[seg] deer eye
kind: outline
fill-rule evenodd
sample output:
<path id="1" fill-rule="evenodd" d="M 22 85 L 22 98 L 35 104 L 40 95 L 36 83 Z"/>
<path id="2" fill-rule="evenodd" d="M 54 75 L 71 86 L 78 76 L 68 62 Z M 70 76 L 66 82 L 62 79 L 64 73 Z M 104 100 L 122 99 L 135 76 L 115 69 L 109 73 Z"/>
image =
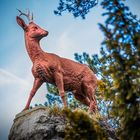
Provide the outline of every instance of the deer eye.
<path id="1" fill-rule="evenodd" d="M 35 26 L 35 27 L 32 28 L 35 29 L 35 30 L 39 28 Z"/>

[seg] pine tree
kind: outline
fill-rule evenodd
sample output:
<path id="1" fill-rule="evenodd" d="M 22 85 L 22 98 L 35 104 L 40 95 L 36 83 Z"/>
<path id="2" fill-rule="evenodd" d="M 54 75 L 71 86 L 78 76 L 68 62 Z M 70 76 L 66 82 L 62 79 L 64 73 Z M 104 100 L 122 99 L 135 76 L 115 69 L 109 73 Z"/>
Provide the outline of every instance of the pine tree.
<path id="1" fill-rule="evenodd" d="M 102 64 L 103 75 L 108 77 L 106 80 L 108 84 L 107 85 L 105 90 L 107 99 L 111 100 L 113 104 L 112 103 L 112 108 L 111 113 L 114 118 L 119 120 L 120 128 L 119 126 L 118 135 L 121 140 L 125 140 L 129 139 L 133 140 L 140 139 L 140 101 L 140 24 L 136 16 L 134 16 L 124 4 L 122 0 L 106 0 L 101 3 L 102 7 L 108 11 L 102 15 L 108 16 L 105 22 L 105 25 L 99 23 L 100 29 L 104 32 L 105 38 L 102 44 L 101 52 L 102 56 L 100 60 Z"/>
<path id="2" fill-rule="evenodd" d="M 96 0 L 59 0 L 59 7 L 58 5 L 57 10 L 54 10 L 54 13 L 57 15 L 63 15 L 61 14 L 65 11 L 69 11 L 67 12 L 72 13 L 74 17 L 82 17 L 84 20 L 86 16 L 90 11 L 90 9 L 94 8 L 93 7 L 97 5 L 98 1 Z"/>
<path id="3" fill-rule="evenodd" d="M 103 82 L 101 88 L 105 95 L 107 101 L 110 101 L 111 105 L 111 110 L 109 107 L 111 117 L 115 120 L 119 120 L 118 133 L 118 139 L 125 140 L 129 139 L 133 140 L 140 139 L 140 97 L 140 38 L 140 23 L 137 19 L 137 17 L 130 12 L 128 7 L 125 6 L 123 2 L 125 0 L 102 0 L 101 6 L 107 11 L 102 16 L 107 16 L 104 26 L 103 24 L 99 24 L 100 29 L 103 31 L 105 38 L 102 43 L 101 52 L 101 57 L 95 56 L 91 58 L 86 53 L 82 55 L 75 55 L 75 57 L 79 62 L 88 64 L 91 69 L 96 73 Z M 78 14 L 74 15 L 76 8 L 79 5 L 73 5 L 76 7 L 65 7 L 65 0 L 60 0 L 60 6 L 58 10 L 55 14 L 61 14 L 62 12 L 67 10 L 72 13 L 75 17 L 82 16 L 82 14 L 76 13 Z M 85 15 L 89 12 L 85 12 L 83 18 L 85 18 Z M 72 12 L 70 8 L 73 8 Z M 89 9 L 90 11 L 90 6 Z"/>

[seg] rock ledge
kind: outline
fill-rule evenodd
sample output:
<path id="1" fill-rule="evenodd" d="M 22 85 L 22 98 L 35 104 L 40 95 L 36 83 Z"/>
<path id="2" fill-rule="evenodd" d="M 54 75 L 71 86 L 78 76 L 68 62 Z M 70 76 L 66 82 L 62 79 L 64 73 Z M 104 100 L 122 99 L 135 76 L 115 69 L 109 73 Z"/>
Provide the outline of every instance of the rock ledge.
<path id="1" fill-rule="evenodd" d="M 14 123 L 10 131 L 9 138 L 9 140 L 60 140 L 64 139 L 64 134 L 66 122 L 64 117 L 60 116 L 50 115 L 49 110 L 47 107 L 40 106 L 29 110 L 21 112 L 22 113 L 17 114 L 14 120 Z"/>

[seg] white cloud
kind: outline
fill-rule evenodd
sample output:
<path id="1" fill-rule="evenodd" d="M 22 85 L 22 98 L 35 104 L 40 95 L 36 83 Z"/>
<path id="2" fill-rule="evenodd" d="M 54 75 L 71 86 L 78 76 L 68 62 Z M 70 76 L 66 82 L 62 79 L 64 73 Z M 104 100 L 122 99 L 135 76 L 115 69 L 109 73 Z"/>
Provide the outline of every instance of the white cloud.
<path id="1" fill-rule="evenodd" d="M 26 80 L 23 78 L 21 78 L 9 72 L 2 69 L 0 69 L 0 97 L 4 99 L 0 102 L 0 104 L 6 104 L 8 106 L 9 103 L 13 104 L 12 106 L 14 110 L 16 106 L 19 110 L 22 106 L 22 110 L 26 102 L 28 97 L 33 84 L 33 76 L 30 74 L 28 74 L 28 79 Z M 47 90 L 46 89 L 45 85 L 43 85 L 37 92 L 33 99 L 32 105 L 36 103 L 45 103 L 41 101 L 45 101 L 44 97 L 40 94 L 38 93 L 43 93 L 45 94 Z M 20 108 L 19 109 L 17 105 L 18 104 Z M 10 101 L 13 99 L 14 102 Z M 24 75 L 23 76 L 24 78 Z"/>
<path id="2" fill-rule="evenodd" d="M 54 35 L 52 35 L 47 41 L 43 40 L 45 41 L 41 43 L 42 48 L 49 53 L 53 53 L 59 55 L 59 56 L 67 58 L 72 59 L 74 58 L 74 54 L 76 51 L 77 53 L 79 48 L 75 46 L 78 46 L 76 42 L 75 41 L 71 39 L 72 34 L 71 34 L 70 30 L 67 30 L 63 32 L 58 36 Z M 42 47 L 45 46 L 46 46 L 47 43 L 47 47 Z"/>
<path id="3" fill-rule="evenodd" d="M 24 86 L 29 86 L 29 83 L 28 82 L 24 80 L 9 72 L 2 69 L 0 69 L 0 87 L 3 86 L 12 84 L 16 84 Z"/>
<path id="4" fill-rule="evenodd" d="M 5 129 L 5 131 L 9 131 L 10 128 L 12 124 L 14 118 L 16 114 L 20 112 L 24 107 L 25 105 L 31 89 L 32 87 L 33 82 L 33 78 L 31 74 L 31 72 L 28 72 L 30 73 L 25 75 L 29 77 L 28 78 L 26 81 L 23 77 L 24 77 L 24 74 L 22 78 L 21 78 L 3 69 L 0 69 L 0 100 L 1 98 L 0 105 L 0 112 L 1 110 L 0 120 L 1 128 Z M 46 88 L 45 85 L 39 89 L 37 93 L 34 97 L 31 105 L 33 105 L 36 103 L 44 103 L 45 101 Z M 0 131 L 2 131 L 1 129 Z"/>
<path id="5" fill-rule="evenodd" d="M 59 55 L 67 58 L 71 58 L 73 56 L 76 44 L 76 42 L 74 42 L 74 41 L 70 39 L 70 35 L 69 32 L 63 32 L 59 38 L 58 41 L 57 45 L 56 50 Z"/>

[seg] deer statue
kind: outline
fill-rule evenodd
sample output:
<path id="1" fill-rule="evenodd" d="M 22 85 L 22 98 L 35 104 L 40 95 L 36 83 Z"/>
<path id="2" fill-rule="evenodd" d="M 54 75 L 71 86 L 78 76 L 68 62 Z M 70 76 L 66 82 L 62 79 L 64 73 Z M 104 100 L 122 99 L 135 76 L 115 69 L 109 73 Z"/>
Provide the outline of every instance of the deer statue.
<path id="1" fill-rule="evenodd" d="M 30 103 L 32 99 L 36 92 L 44 82 L 47 82 L 52 84 L 56 86 L 57 87 L 61 98 L 65 108 L 66 106 L 67 108 L 67 101 L 65 97 L 65 91 L 71 91 L 76 99 L 78 100 L 89 107 L 88 112 L 93 112 L 97 111 L 97 105 L 95 97 L 95 93 L 97 85 L 97 79 L 94 73 L 93 72 L 87 65 L 78 63 L 73 61 L 69 59 L 63 58 L 57 55 L 52 53 L 48 53 L 43 51 L 40 46 L 40 40 L 44 37 L 48 35 L 48 31 L 45 30 L 41 28 L 33 22 L 33 15 L 29 14 L 31 12 L 25 13 L 21 11 L 19 9 L 20 15 L 16 17 L 17 22 L 19 26 L 21 26 L 24 32 L 25 38 L 25 43 L 28 54 L 33 64 L 32 71 L 32 73 L 34 77 L 34 83 L 24 110 L 29 109 Z M 29 20 L 29 24 L 27 25 L 21 17 L 22 15 L 26 16 Z"/>

